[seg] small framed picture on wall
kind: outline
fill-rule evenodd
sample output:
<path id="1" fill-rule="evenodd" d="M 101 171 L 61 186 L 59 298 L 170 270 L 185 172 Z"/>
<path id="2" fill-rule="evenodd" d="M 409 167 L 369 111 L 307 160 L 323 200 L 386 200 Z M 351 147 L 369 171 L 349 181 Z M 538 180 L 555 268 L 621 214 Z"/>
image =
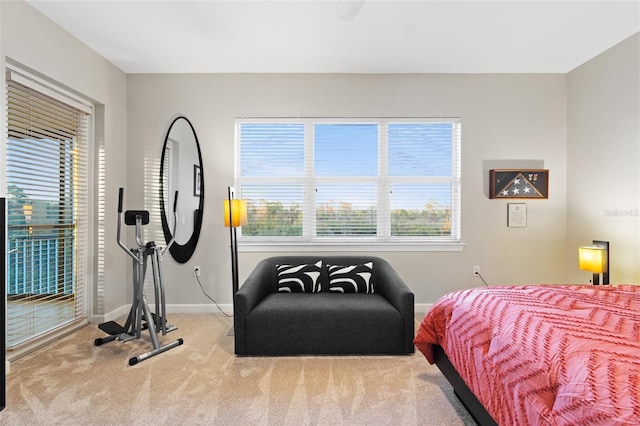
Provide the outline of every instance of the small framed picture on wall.
<path id="1" fill-rule="evenodd" d="M 193 195 L 198 198 L 201 194 L 201 170 L 199 166 L 198 165 L 194 165 L 194 176 L 193 191 Z"/>
<path id="2" fill-rule="evenodd" d="M 507 223 L 508 227 L 527 227 L 527 207 L 526 203 L 507 203 L 508 210 Z"/>

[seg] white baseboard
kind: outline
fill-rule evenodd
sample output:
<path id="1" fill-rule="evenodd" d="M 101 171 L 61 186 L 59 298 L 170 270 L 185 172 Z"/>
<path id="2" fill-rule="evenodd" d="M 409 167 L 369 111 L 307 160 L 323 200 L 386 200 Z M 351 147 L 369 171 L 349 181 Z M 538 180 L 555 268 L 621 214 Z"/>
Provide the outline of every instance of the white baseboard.
<path id="1" fill-rule="evenodd" d="M 169 304 L 167 307 L 167 313 L 199 313 L 220 312 L 218 308 L 215 304 Z M 419 303 L 415 305 L 414 311 L 417 313 L 425 313 L 430 309 L 433 304 L 431 303 Z M 233 304 L 219 304 L 219 306 L 226 314 L 233 314 Z"/>
<path id="2" fill-rule="evenodd" d="M 417 313 L 426 313 L 433 305 L 433 303 L 416 303 L 414 308 L 414 312 Z"/>
<path id="3" fill-rule="evenodd" d="M 214 304 L 167 304 L 166 309 L 168 314 L 175 313 L 206 313 L 219 312 L 218 307 Z M 93 315 L 91 319 L 91 323 L 96 324 L 101 324 L 109 321 L 113 321 L 125 317 L 129 312 L 131 308 L 131 305 L 125 305 L 110 312 L 103 315 Z M 230 315 L 233 313 L 233 306 L 230 304 L 219 304 L 220 308 L 226 313 Z"/>
<path id="4" fill-rule="evenodd" d="M 219 304 L 219 308 L 214 304 L 168 304 L 166 307 L 168 314 L 175 313 L 217 313 L 221 310 L 229 315 L 233 314 L 233 304 Z M 104 315 L 92 315 L 91 323 L 98 324 L 119 319 L 127 315 L 131 307 L 130 305 L 125 305 Z M 431 307 L 433 303 L 416 303 L 414 309 L 415 313 L 422 314 L 426 313 Z"/>
<path id="5" fill-rule="evenodd" d="M 125 305 L 110 312 L 103 315 L 93 315 L 90 322 L 94 324 L 102 324 L 109 321 L 113 321 L 120 318 L 126 316 L 131 308 L 131 305 Z"/>
<path id="6" fill-rule="evenodd" d="M 213 313 L 220 312 L 220 309 L 226 313 L 226 314 L 231 315 L 233 314 L 233 304 L 219 304 L 219 308 L 214 304 L 168 304 L 166 307 L 168 313 Z"/>

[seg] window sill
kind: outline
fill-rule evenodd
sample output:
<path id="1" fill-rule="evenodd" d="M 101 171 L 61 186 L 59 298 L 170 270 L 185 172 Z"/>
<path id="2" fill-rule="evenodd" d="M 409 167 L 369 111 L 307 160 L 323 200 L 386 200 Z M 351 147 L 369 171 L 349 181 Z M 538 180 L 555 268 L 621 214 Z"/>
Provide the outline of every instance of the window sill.
<path id="1" fill-rule="evenodd" d="M 339 243 L 335 242 L 327 243 L 302 242 L 298 243 L 290 242 L 242 242 L 238 241 L 238 251 L 247 253 L 260 252 L 458 252 L 463 250 L 465 244 L 462 242 L 395 242 L 391 243 L 379 242 L 343 242 Z"/>

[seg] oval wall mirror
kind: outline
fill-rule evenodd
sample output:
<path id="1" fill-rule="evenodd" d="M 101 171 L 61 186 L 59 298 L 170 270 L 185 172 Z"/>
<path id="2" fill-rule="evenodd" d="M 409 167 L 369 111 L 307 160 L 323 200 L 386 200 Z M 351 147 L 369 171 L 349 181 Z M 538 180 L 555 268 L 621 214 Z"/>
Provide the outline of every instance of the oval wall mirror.
<path id="1" fill-rule="evenodd" d="M 173 120 L 166 134 L 162 153 L 160 171 L 160 200 L 162 226 L 165 240 L 168 244 L 173 237 L 172 232 L 174 225 L 173 204 L 176 191 L 178 191 L 177 210 L 177 220 L 174 243 L 170 246 L 169 251 L 174 259 L 180 263 L 186 263 L 194 253 L 198 241 L 202 223 L 204 196 L 205 192 L 201 152 L 196 133 L 190 121 L 185 116 L 179 116 Z"/>

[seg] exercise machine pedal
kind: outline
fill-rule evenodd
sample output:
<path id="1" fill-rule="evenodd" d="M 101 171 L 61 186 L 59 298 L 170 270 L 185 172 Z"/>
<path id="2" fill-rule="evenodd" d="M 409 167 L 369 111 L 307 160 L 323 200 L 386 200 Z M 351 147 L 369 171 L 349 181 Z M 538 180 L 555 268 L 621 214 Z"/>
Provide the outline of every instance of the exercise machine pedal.
<path id="1" fill-rule="evenodd" d="M 119 324 L 114 321 L 110 321 L 98 325 L 98 328 L 110 335 L 118 335 L 126 332 L 126 329 Z"/>
<path id="2" fill-rule="evenodd" d="M 166 332 L 167 333 L 173 331 L 177 329 L 177 327 L 167 321 L 162 317 L 153 312 L 151 312 L 151 316 L 156 327 L 156 329 L 163 329 L 163 325 Z M 143 320 L 145 321 L 144 328 L 147 324 L 148 320 L 143 315 Z"/>

